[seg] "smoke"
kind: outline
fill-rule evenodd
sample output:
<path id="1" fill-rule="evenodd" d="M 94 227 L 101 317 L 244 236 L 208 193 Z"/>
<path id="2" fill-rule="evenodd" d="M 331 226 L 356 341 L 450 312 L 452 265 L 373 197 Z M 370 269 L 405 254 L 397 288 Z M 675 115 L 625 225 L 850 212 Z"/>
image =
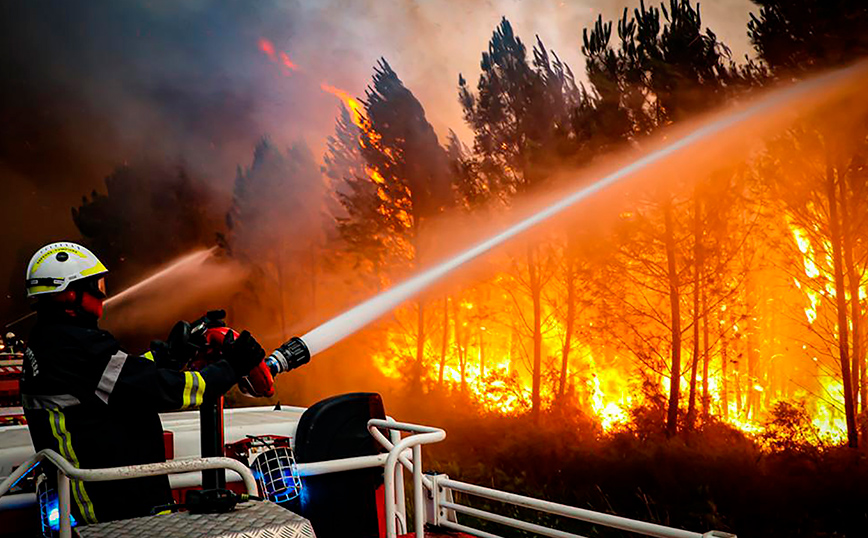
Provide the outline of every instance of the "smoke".
<path id="1" fill-rule="evenodd" d="M 581 30 L 602 13 L 606 19 L 619 16 L 623 1 L 552 2 L 435 0 L 285 2 L 274 0 L 258 2 L 203 0 L 180 2 L 110 1 L 67 2 L 36 0 L 4 3 L 0 7 L 0 59 L 5 71 L 0 93 L 0 177 L 4 190 L 0 228 L 9 261 L 0 268 L 0 281 L 9 283 L 0 312 L 11 318 L 21 306 L 21 275 L 29 253 L 47 242 L 78 237 L 69 212 L 83 194 L 103 189 L 102 180 L 116 166 L 130 162 L 182 162 L 196 175 L 207 178 L 220 203 L 228 204 L 236 164 L 249 162 L 254 143 L 266 133 L 281 147 L 296 139 L 306 139 L 316 156 L 321 154 L 337 113 L 338 99 L 319 88 L 324 82 L 362 96 L 377 58 L 385 56 L 422 103 L 441 140 L 450 127 L 467 139 L 456 97 L 457 74 L 461 71 L 473 81 L 492 30 L 502 16 L 507 16 L 529 45 L 536 33 L 581 75 Z M 748 50 L 744 30 L 749 6 L 747 0 L 730 0 L 707 7 L 706 22 L 739 53 Z M 259 46 L 265 38 L 299 67 L 295 70 L 282 69 Z"/>

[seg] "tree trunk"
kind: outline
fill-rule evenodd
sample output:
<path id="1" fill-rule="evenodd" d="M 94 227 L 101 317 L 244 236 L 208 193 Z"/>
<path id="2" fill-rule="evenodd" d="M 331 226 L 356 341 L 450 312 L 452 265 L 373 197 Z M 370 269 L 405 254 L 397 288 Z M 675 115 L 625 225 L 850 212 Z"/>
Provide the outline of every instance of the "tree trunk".
<path id="1" fill-rule="evenodd" d="M 460 389 L 463 394 L 466 390 L 466 352 L 465 347 L 462 341 L 462 337 L 461 324 L 459 314 L 459 301 L 455 300 L 452 304 L 453 308 L 453 317 L 455 340 L 459 362 L 460 384 Z"/>
<path id="2" fill-rule="evenodd" d="M 848 438 L 848 446 L 852 448 L 858 448 L 858 435 L 856 427 L 849 355 L 847 309 L 842 262 L 841 234 L 836 193 L 835 176 L 831 160 L 827 155 L 827 191 L 829 206 L 829 214 L 835 287 L 839 338 L 838 337 L 840 363 L 844 395 L 844 404 Z"/>
<path id="3" fill-rule="evenodd" d="M 742 366 L 741 361 L 737 361 L 737 368 L 734 373 L 736 409 L 736 414 L 737 418 L 742 419 L 744 416 L 744 400 L 742 396 L 742 381 L 741 383 L 743 364 Z"/>
<path id="4" fill-rule="evenodd" d="M 558 397 L 559 401 L 563 399 L 565 392 L 566 381 L 568 374 L 568 363 L 571 346 L 571 339 L 574 328 L 575 308 L 575 269 L 573 257 L 568 254 L 567 263 L 566 286 L 567 284 L 567 307 L 565 335 L 562 351 L 562 360 L 558 390 Z"/>
<path id="5" fill-rule="evenodd" d="M 866 354 L 863 348 L 861 351 L 861 356 L 856 358 L 861 363 L 859 384 L 860 388 L 860 398 L 863 406 L 862 410 L 864 411 L 868 402 L 868 384 L 866 384 L 866 367 L 868 367 L 868 363 L 866 363 Z M 860 325 L 864 334 L 866 318 L 862 317 Z M 860 342 L 864 342 L 864 339 L 860 337 Z"/>
<path id="6" fill-rule="evenodd" d="M 839 179 L 841 225 L 841 233 L 844 259 L 849 285 L 852 331 L 852 387 L 854 413 L 858 413 L 860 406 L 861 382 L 861 362 L 862 352 L 860 328 L 861 308 L 859 296 L 860 276 L 854 263 L 853 250 L 853 232 L 848 207 L 849 197 L 846 186 L 846 178 L 842 173 Z M 861 409 L 865 408 L 865 402 L 862 398 Z"/>
<path id="7" fill-rule="evenodd" d="M 699 313 L 699 283 L 697 279 L 694 285 L 693 296 L 693 348 L 688 403 L 688 407 L 686 423 L 686 429 L 691 430 L 694 426 L 696 410 L 696 386 L 699 360 L 700 340 Z M 695 277 L 698 277 L 698 273 Z"/>
<path id="8" fill-rule="evenodd" d="M 542 350 L 541 319 L 541 278 L 536 247 L 529 246 L 527 250 L 527 261 L 529 273 L 529 282 L 533 305 L 533 361 L 532 394 L 532 416 L 535 421 L 539 419 L 541 403 L 541 354 Z"/>
<path id="9" fill-rule="evenodd" d="M 727 342 L 725 338 L 726 329 L 722 329 L 720 334 L 721 354 L 721 368 L 722 388 L 721 397 L 722 413 L 724 420 L 729 420 L 728 401 L 728 377 L 727 373 L 728 367 L 727 346 Z"/>
<path id="10" fill-rule="evenodd" d="M 425 305 L 424 301 L 421 297 L 417 302 L 418 309 L 417 312 L 417 327 L 416 350 L 414 381 L 418 383 L 421 379 L 423 370 L 424 350 L 425 334 L 424 319 Z"/>
<path id="11" fill-rule="evenodd" d="M 449 325 L 448 308 L 448 295 L 444 295 L 443 302 L 443 321 L 442 338 L 440 359 L 439 364 L 438 385 L 442 387 L 444 378 L 444 374 L 446 359 L 446 354 L 448 342 Z"/>
<path id="12" fill-rule="evenodd" d="M 694 261 L 693 265 L 694 271 L 693 300 L 693 348 L 686 427 L 689 431 L 694 427 L 696 412 L 696 392 L 697 374 L 699 362 L 700 342 L 700 292 L 702 271 L 701 246 L 700 204 L 698 195 L 695 189 L 694 194 L 694 221 L 693 225 L 694 239 Z"/>
<path id="13" fill-rule="evenodd" d="M 707 421 L 709 414 L 710 401 L 709 388 L 709 364 L 710 360 L 709 339 L 709 321 L 707 299 L 707 289 L 703 286 L 702 295 L 702 310 L 703 332 L 703 367 L 702 374 L 703 378 L 702 385 L 702 412 L 703 422 Z"/>
<path id="14" fill-rule="evenodd" d="M 479 335 L 479 349 L 480 371 L 480 379 L 484 379 L 485 373 L 485 357 L 484 338 L 485 332 L 483 328 L 480 328 Z"/>
<path id="15" fill-rule="evenodd" d="M 670 390 L 667 414 L 666 432 L 669 437 L 674 436 L 677 432 L 678 408 L 680 392 L 681 362 L 681 335 L 678 273 L 675 259 L 676 249 L 673 234 L 672 209 L 671 201 L 667 200 L 664 207 L 664 225 L 665 247 L 667 260 L 670 304 L 671 330 L 671 367 Z"/>
<path id="16" fill-rule="evenodd" d="M 746 287 L 746 299 L 748 306 L 748 314 L 746 322 L 747 360 L 747 373 L 744 385 L 743 411 L 742 415 L 746 419 L 756 418 L 759 411 L 760 395 L 754 387 L 758 384 L 758 377 L 757 373 L 760 356 L 759 331 L 756 320 L 759 308 L 756 298 L 758 296 L 754 273 L 748 272 Z M 743 364 L 740 364 L 740 374 L 744 373 Z"/>

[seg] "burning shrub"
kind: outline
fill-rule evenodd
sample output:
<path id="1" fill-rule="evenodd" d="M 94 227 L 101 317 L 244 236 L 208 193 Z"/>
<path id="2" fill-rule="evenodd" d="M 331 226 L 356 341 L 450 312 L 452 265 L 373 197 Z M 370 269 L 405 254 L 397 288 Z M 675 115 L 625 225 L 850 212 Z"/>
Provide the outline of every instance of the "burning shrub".
<path id="1" fill-rule="evenodd" d="M 803 401 L 777 401 L 770 412 L 769 417 L 764 424 L 764 431 L 759 436 L 758 441 L 763 449 L 773 452 L 814 453 L 819 449 L 826 447 L 826 443 L 818 430 L 814 425 Z"/>

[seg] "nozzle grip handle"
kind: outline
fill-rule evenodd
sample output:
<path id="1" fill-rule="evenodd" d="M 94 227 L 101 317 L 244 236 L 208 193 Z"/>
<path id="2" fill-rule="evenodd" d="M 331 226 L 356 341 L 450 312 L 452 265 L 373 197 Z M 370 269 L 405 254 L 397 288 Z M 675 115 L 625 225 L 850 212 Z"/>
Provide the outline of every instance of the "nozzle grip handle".
<path id="1" fill-rule="evenodd" d="M 265 360 L 273 376 L 295 369 L 309 362 L 311 357 L 310 353 L 305 343 L 299 337 L 294 337 L 282 345 L 272 352 Z"/>

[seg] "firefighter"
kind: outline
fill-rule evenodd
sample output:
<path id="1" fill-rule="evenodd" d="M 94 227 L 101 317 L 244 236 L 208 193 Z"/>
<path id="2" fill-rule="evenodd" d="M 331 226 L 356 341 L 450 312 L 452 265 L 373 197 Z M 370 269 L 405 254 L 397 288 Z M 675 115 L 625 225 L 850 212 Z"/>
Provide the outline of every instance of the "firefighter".
<path id="1" fill-rule="evenodd" d="M 103 468 L 165 461 L 163 431 L 158 412 L 195 408 L 205 400 L 219 397 L 262 361 L 265 351 L 247 331 L 223 347 L 222 359 L 196 372 L 159 367 L 152 351 L 141 355 L 128 354 L 111 334 L 99 328 L 98 321 L 103 312 L 106 267 L 87 248 L 74 243 L 62 242 L 47 245 L 34 254 L 27 268 L 27 295 L 35 300 L 37 321 L 25 348 L 24 376 L 21 382 L 22 401 L 35 450 L 53 449 L 80 468 Z M 171 492 L 167 475 L 110 482 L 71 482 L 72 513 L 78 522 L 91 523 L 149 515 L 153 507 L 171 503 Z"/>

